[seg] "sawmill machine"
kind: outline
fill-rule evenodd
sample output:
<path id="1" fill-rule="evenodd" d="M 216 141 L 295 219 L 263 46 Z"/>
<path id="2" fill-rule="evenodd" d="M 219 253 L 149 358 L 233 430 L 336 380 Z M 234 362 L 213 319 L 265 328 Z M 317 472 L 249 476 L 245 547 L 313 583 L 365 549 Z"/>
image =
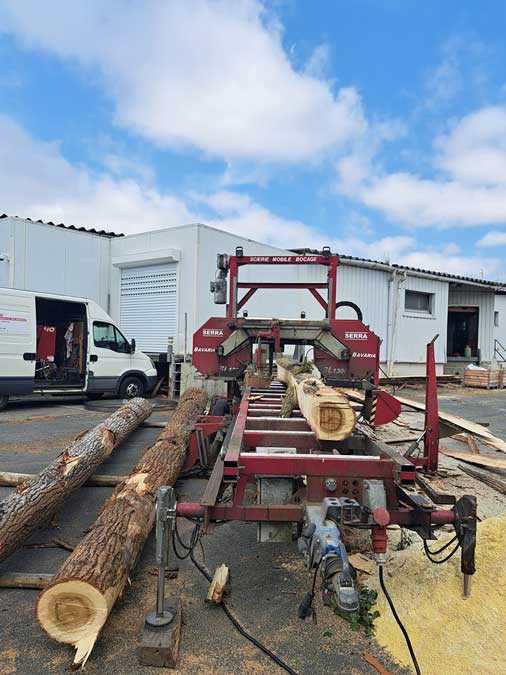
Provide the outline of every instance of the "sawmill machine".
<path id="1" fill-rule="evenodd" d="M 324 601 L 335 602 L 344 612 L 357 610 L 358 596 L 342 536 L 343 528 L 369 529 L 374 560 L 383 568 L 387 550 L 387 528 L 396 525 L 416 531 L 425 542 L 435 539 L 435 528 L 452 523 L 455 529 L 457 545 L 461 547 L 461 562 L 466 594 L 475 568 L 476 499 L 469 495 L 456 500 L 433 490 L 427 477 L 438 472 L 439 428 L 434 341 L 427 345 L 427 372 L 425 424 L 420 439 L 405 452 L 378 440 L 375 430 L 400 416 L 401 402 L 379 386 L 380 339 L 363 320 L 360 308 L 352 301 L 336 302 L 339 259 L 326 248 L 318 255 L 291 255 L 247 256 L 239 246 L 233 256 L 219 254 L 216 277 L 210 286 L 217 304 L 226 304 L 226 315 L 208 319 L 193 335 L 193 365 L 202 377 L 227 382 L 227 396 L 197 425 L 199 434 L 194 439 L 189 461 L 208 459 L 209 444 L 205 440 L 220 427 L 223 419 L 230 419 L 202 497 L 199 503 L 178 503 L 177 515 L 202 519 L 204 531 L 212 531 L 213 523 L 236 520 L 257 522 L 260 541 L 278 541 L 292 534 L 293 522 L 298 525 L 298 544 L 309 568 L 320 575 Z M 308 351 L 325 384 L 355 395 L 363 404 L 357 412 L 360 422 L 347 438 L 337 441 L 320 441 L 300 411 L 295 409 L 290 417 L 280 417 L 281 405 L 286 385 L 275 379 L 275 363 L 288 346 L 302 360 Z M 322 305 L 323 318 L 250 318 L 245 306 L 255 293 L 265 291 L 306 290 Z M 239 280 L 239 271 L 246 266 L 287 266 L 317 266 L 327 271 L 324 282 L 280 282 Z M 268 381 L 247 386 L 247 373 L 262 367 Z M 343 305 L 354 310 L 355 318 L 337 318 L 336 314 Z M 302 618 L 310 614 L 311 592 L 298 610 Z M 249 484 L 256 486 L 256 499 L 252 500 Z"/>

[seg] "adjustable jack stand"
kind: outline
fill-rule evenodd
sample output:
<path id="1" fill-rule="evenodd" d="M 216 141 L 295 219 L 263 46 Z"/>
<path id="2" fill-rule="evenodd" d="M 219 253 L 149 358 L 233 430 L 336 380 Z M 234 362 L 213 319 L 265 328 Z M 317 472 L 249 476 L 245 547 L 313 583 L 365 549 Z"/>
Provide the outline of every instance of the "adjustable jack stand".
<path id="1" fill-rule="evenodd" d="M 165 574 L 169 561 L 169 551 L 176 515 L 176 508 L 177 504 L 173 487 L 164 487 L 159 488 L 156 515 L 156 562 L 158 567 L 156 609 L 146 616 L 142 640 L 138 652 L 139 661 L 141 665 L 145 665 L 174 668 L 177 663 L 179 648 L 182 617 L 181 602 L 179 598 L 165 598 Z"/>

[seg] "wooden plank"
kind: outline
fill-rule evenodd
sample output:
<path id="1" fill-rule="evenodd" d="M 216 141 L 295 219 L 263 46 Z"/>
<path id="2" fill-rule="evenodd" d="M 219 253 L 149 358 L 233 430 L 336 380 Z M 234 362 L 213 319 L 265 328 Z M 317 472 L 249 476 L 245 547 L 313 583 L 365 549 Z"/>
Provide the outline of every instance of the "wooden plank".
<path id="1" fill-rule="evenodd" d="M 229 581 L 229 568 L 224 564 L 222 564 L 217 567 L 211 582 L 207 595 L 206 602 L 210 603 L 219 604 L 222 602 L 223 596 L 226 593 Z"/>
<path id="2" fill-rule="evenodd" d="M 478 437 L 481 441 L 501 452 L 506 453 L 506 442 L 496 437 L 489 431 L 477 423 L 471 421 L 459 416 L 439 410 L 439 419 L 443 422 L 451 425 L 462 430 L 473 434 Z M 425 410 L 425 404 L 404 397 L 396 396 L 397 400 L 402 404 L 421 411 Z"/>
<path id="3" fill-rule="evenodd" d="M 84 484 L 84 486 L 91 487 L 114 487 L 125 480 L 126 476 L 121 476 L 93 474 Z M 5 487 L 15 487 L 25 482 L 36 478 L 37 474 L 27 474 L 11 472 L 0 471 L 0 486 Z"/>
<path id="4" fill-rule="evenodd" d="M 469 453 L 456 451 L 446 448 L 440 448 L 440 452 L 445 455 L 456 459 L 480 466 L 482 466 L 506 470 L 506 458 L 500 457 L 491 457 L 486 455 Z"/>
<path id="5" fill-rule="evenodd" d="M 15 573 L 4 573 L 0 575 L 0 588 L 12 588 L 31 589 L 42 590 L 49 584 L 53 576 L 52 574 Z"/>
<path id="6" fill-rule="evenodd" d="M 459 465 L 459 469 L 474 478 L 484 483 L 504 495 L 506 495 L 506 481 L 501 480 L 483 472 L 484 471 L 475 470 L 469 467 L 463 465 Z"/>

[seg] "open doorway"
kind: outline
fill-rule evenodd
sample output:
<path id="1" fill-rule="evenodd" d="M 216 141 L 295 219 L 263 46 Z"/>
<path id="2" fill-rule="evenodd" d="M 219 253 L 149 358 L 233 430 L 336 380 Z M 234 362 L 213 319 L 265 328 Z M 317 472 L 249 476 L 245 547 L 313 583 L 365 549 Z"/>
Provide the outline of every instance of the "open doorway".
<path id="1" fill-rule="evenodd" d="M 479 311 L 479 307 L 455 306 L 449 306 L 448 311 L 447 342 L 447 356 L 455 358 L 467 358 L 474 359 L 478 358 L 478 341 Z"/>
<path id="2" fill-rule="evenodd" d="M 36 298 L 37 336 L 37 345 L 35 379 L 35 389 L 83 387 L 85 382 L 86 356 L 86 307 L 83 303 L 42 298 Z"/>

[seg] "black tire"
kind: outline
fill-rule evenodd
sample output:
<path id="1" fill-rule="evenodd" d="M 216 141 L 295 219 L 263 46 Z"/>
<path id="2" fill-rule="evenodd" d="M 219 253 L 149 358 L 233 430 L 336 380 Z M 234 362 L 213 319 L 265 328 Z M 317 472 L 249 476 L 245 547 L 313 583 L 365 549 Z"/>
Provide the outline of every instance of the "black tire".
<path id="1" fill-rule="evenodd" d="M 4 410 L 7 406 L 8 405 L 9 397 L 8 395 L 0 395 L 0 411 Z"/>
<path id="2" fill-rule="evenodd" d="M 119 394 L 120 398 L 129 399 L 136 397 L 143 397 L 145 392 L 145 384 L 139 377 L 135 376 L 127 376 L 123 381 L 120 387 Z"/>
<path id="3" fill-rule="evenodd" d="M 88 393 L 86 394 L 87 400 L 91 401 L 95 401 L 100 399 L 102 398 L 104 394 L 102 393 L 104 392 L 100 393 L 96 392 L 98 393 Z"/>

